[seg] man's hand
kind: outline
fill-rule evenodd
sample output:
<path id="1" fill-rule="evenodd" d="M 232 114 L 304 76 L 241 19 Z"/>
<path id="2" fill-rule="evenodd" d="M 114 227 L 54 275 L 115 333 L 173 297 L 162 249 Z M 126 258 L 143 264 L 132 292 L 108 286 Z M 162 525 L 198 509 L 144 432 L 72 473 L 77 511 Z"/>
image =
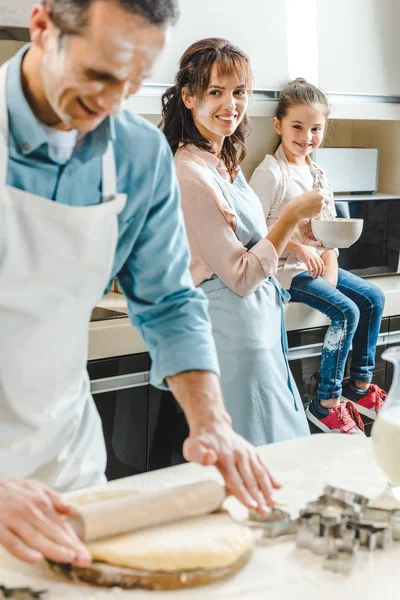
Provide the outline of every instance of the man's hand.
<path id="1" fill-rule="evenodd" d="M 205 371 L 191 371 L 168 377 L 167 381 L 171 390 L 183 409 L 189 425 L 190 433 L 184 444 L 183 450 L 185 459 L 205 465 L 215 465 L 224 477 L 227 489 L 248 507 L 263 513 L 268 505 L 273 505 L 272 490 L 280 487 L 263 463 L 256 449 L 239 435 L 233 431 L 230 418 L 225 409 L 218 377 L 213 373 Z"/>
<path id="2" fill-rule="evenodd" d="M 72 528 L 61 515 L 69 514 L 73 508 L 63 502 L 60 496 L 45 485 L 35 481 L 26 480 L 22 481 L 11 480 L 0 477 L 0 542 L 12 555 L 26 562 L 33 563 L 40 561 L 44 557 L 63 563 L 74 563 L 80 566 L 87 566 L 91 561 L 91 556 Z"/>
<path id="3" fill-rule="evenodd" d="M 239 435 L 234 432 L 230 424 L 226 423 L 214 423 L 207 427 L 191 433 L 184 443 L 183 451 L 185 459 L 205 465 L 215 465 L 224 477 L 227 491 L 235 496 L 248 507 L 262 513 L 267 512 L 267 506 L 273 506 L 272 489 L 279 489 L 280 485 L 272 476 L 262 461 L 256 449 Z"/>
<path id="4" fill-rule="evenodd" d="M 296 254 L 299 259 L 304 262 L 311 277 L 316 278 L 323 275 L 325 270 L 325 264 L 316 250 L 312 247 L 303 244 L 299 244 L 296 250 Z"/>

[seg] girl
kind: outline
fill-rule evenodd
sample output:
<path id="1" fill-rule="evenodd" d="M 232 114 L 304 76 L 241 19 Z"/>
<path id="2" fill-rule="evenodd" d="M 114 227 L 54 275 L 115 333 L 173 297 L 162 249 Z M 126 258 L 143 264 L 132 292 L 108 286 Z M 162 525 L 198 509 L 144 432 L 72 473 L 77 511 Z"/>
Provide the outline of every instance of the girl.
<path id="1" fill-rule="evenodd" d="M 317 395 L 307 410 L 307 416 L 320 430 L 354 434 L 361 433 L 364 428 L 358 411 L 374 419 L 387 394 L 377 386 L 371 383 L 374 369 L 375 349 L 384 307 L 384 295 L 381 290 L 369 282 L 338 268 L 337 250 L 322 248 L 313 236 L 309 219 L 300 223 L 280 260 L 277 278 L 288 291 L 294 301 L 302 302 L 326 314 L 332 320 L 324 341 Z M 310 158 L 310 154 L 321 145 L 326 130 L 329 108 L 327 99 L 321 90 L 301 79 L 290 82 L 280 95 L 274 125 L 278 138 L 272 155 L 267 155 L 252 176 L 250 184 L 261 199 L 268 226 L 274 227 L 281 214 L 296 201 L 297 196 L 316 187 L 324 189 L 330 197 L 328 212 L 331 217 L 336 215 L 332 190 L 323 171 Z M 353 349 L 351 364 L 351 380 L 342 387 L 346 361 L 351 345 Z"/>
<path id="2" fill-rule="evenodd" d="M 309 430 L 300 398 L 288 366 L 286 339 L 282 307 L 288 298 L 272 275 L 276 272 L 278 256 L 286 246 L 298 222 L 322 209 L 325 197 L 318 188 L 301 195 L 287 210 L 283 210 L 272 232 L 268 234 L 260 201 L 245 181 L 239 166 L 246 153 L 245 139 L 248 132 L 247 106 L 251 80 L 249 61 L 245 54 L 227 41 L 215 38 L 202 40 L 190 46 L 181 59 L 175 85 L 164 93 L 162 128 L 173 151 L 182 198 L 182 205 L 192 256 L 191 271 L 195 284 L 203 289 L 209 300 L 209 308 L 221 371 L 222 389 L 234 429 L 256 446 L 308 434 Z"/>

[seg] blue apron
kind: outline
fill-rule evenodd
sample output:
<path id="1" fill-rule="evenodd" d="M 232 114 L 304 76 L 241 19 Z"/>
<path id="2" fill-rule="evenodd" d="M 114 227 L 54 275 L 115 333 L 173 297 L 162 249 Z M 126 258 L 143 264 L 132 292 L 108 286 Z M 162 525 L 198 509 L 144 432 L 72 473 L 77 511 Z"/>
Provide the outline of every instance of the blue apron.
<path id="1" fill-rule="evenodd" d="M 217 276 L 200 284 L 209 301 L 209 309 L 221 372 L 221 385 L 227 409 L 232 418 L 234 430 L 256 446 L 310 434 L 303 406 L 287 360 L 287 338 L 284 320 L 283 306 L 290 297 L 273 276 L 265 279 L 258 290 L 246 297 L 241 297 L 228 288 Z M 260 201 L 247 183 L 240 170 L 233 184 L 225 180 L 212 168 L 215 180 L 236 215 L 236 237 L 249 250 L 260 240 L 268 234 Z"/>

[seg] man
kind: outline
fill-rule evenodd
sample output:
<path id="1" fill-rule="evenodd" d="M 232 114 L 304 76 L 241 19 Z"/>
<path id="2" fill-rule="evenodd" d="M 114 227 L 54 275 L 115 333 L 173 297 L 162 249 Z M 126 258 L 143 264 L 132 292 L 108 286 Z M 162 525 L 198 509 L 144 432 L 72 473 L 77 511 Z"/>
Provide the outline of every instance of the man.
<path id="1" fill-rule="evenodd" d="M 140 118 L 126 112 L 116 117 L 123 99 L 138 90 L 165 42 L 167 29 L 176 17 L 175 0 L 47 0 L 33 8 L 30 26 L 33 45 L 22 49 L 0 74 L 0 427 L 0 543 L 20 559 L 35 562 L 44 555 L 55 560 L 85 564 L 91 558 L 60 516 L 70 510 L 49 487 L 26 480 L 30 477 L 63 491 L 100 483 L 104 479 L 105 451 L 100 421 L 90 394 L 85 366 L 89 314 L 111 279 L 116 275 L 127 299 L 132 322 L 139 330 L 153 358 L 152 384 L 161 387 L 168 385 L 185 412 L 191 431 L 184 445 L 184 456 L 191 461 L 216 465 L 224 477 L 228 489 L 249 506 L 262 511 L 271 500 L 270 489 L 277 486 L 253 447 L 233 432 L 220 391 L 216 356 L 204 296 L 194 288 L 188 272 L 189 256 L 179 205 L 179 196 L 169 149 L 160 132 Z"/>

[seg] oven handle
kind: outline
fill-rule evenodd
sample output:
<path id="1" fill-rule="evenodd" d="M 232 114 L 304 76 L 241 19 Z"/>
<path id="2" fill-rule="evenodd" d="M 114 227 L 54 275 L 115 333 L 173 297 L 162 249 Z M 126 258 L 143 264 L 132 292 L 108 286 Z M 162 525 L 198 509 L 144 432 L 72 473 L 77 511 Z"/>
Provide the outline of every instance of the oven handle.
<path id="1" fill-rule="evenodd" d="M 148 386 L 150 381 L 150 371 L 143 371 L 145 372 L 134 373 L 105 378 L 91 380 L 90 385 L 92 395 L 108 392 L 110 392 L 132 388 Z"/>

